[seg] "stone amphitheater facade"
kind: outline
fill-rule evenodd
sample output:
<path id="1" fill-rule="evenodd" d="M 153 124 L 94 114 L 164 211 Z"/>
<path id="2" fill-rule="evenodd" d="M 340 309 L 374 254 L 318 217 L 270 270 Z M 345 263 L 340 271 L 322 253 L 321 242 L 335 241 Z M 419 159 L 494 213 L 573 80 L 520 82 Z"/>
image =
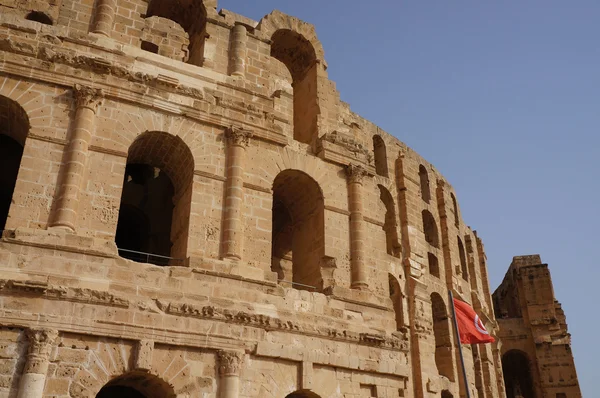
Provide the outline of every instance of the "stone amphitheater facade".
<path id="1" fill-rule="evenodd" d="M 0 397 L 81 397 L 330 398 L 460 397 L 505 398 L 501 343 L 463 347 L 469 386 L 462 382 L 456 340 L 449 315 L 448 289 L 475 308 L 493 336 L 499 333 L 493 307 L 482 240 L 463 222 L 454 189 L 434 167 L 400 141 L 351 111 L 328 78 L 323 49 L 313 26 L 275 10 L 258 22 L 226 10 L 217 11 L 216 0 L 0 0 L 0 230 Z"/>

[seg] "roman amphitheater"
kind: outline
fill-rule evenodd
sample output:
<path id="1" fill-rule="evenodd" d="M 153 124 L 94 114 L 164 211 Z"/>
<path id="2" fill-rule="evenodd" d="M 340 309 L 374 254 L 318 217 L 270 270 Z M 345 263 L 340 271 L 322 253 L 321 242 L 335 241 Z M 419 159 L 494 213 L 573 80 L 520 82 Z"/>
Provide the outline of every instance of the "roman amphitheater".
<path id="1" fill-rule="evenodd" d="M 490 398 L 578 398 L 580 394 L 564 314 L 554 296 L 548 268 L 537 255 L 516 257 L 497 292 L 491 294 L 481 238 L 462 221 L 457 193 L 435 167 L 388 133 L 352 112 L 328 78 L 323 48 L 313 26 L 275 10 L 258 22 L 226 10 L 217 10 L 216 0 L 0 0 L 0 318 L 0 396 L 26 398 L 56 397 L 353 398 L 465 397 Z M 448 289 L 476 310 L 497 342 L 463 347 L 468 385 L 463 382 L 456 338 L 451 324 Z"/>

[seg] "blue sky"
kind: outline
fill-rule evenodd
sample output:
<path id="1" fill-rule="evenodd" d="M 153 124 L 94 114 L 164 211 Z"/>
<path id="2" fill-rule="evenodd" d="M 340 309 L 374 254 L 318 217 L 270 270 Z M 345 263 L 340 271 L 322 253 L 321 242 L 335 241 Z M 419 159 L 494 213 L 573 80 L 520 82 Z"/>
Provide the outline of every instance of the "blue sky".
<path id="1" fill-rule="evenodd" d="M 458 202 L 465 222 L 478 232 L 485 243 L 492 291 L 500 283 L 514 255 L 538 253 L 549 265 L 557 298 L 563 304 L 573 341 L 573 349 L 583 396 L 594 396 L 595 372 L 600 351 L 596 342 L 599 319 L 591 312 L 600 292 L 597 248 L 600 244 L 598 198 L 600 191 L 598 152 L 600 148 L 600 3 L 596 0 L 461 1 L 305 0 L 221 0 L 218 6 L 258 20 L 275 8 L 315 24 L 329 67 L 329 77 L 335 82 L 343 100 L 351 104 L 352 109 L 409 145 L 437 167 L 456 189 Z"/>

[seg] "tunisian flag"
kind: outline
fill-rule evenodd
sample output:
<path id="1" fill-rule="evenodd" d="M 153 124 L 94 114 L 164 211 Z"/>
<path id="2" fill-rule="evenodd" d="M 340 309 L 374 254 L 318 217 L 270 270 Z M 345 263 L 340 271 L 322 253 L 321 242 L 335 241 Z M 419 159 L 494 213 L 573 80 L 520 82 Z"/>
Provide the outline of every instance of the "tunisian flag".
<path id="1" fill-rule="evenodd" d="M 474 310 L 474 309 L 464 302 L 453 298 L 455 310 L 456 320 L 458 327 L 461 343 L 466 344 L 470 344 L 491 343 L 496 340 L 491 336 L 489 334 L 481 320 Z"/>

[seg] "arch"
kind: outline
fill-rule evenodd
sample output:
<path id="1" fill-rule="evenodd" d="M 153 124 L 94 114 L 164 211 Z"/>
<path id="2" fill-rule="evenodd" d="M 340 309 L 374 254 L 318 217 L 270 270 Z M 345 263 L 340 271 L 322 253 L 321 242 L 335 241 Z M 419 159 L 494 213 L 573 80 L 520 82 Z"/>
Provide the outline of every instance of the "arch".
<path id="1" fill-rule="evenodd" d="M 451 195 L 451 199 L 453 204 L 454 218 L 455 225 L 458 227 L 459 225 L 459 216 L 457 202 L 455 195 L 452 192 Z"/>
<path id="2" fill-rule="evenodd" d="M 445 390 L 444 389 L 441 393 L 441 398 L 453 398 L 453 395 L 449 392 L 451 391 Z"/>
<path id="3" fill-rule="evenodd" d="M 317 394 L 315 393 L 310 390 L 298 390 L 296 391 L 291 393 L 286 396 L 285 398 L 322 398 Z"/>
<path id="4" fill-rule="evenodd" d="M 422 200 L 426 202 L 426 203 L 430 203 L 431 195 L 430 188 L 430 184 L 427 170 L 424 165 L 421 164 L 419 167 L 419 177 L 421 193 Z"/>
<path id="5" fill-rule="evenodd" d="M 145 261 L 158 265 L 180 265 L 187 256 L 187 246 L 189 230 L 189 219 L 193 182 L 194 161 L 190 150 L 181 138 L 162 132 L 145 132 L 136 138 L 129 149 L 121 199 L 119 217 L 115 239 L 122 256 L 134 261 Z M 143 231 L 144 235 L 139 235 L 136 241 L 129 237 L 130 233 Z M 149 253 L 149 257 L 136 252 Z"/>
<path id="6" fill-rule="evenodd" d="M 457 237 L 457 244 L 459 253 L 460 263 L 462 278 L 466 281 L 468 281 L 468 271 L 466 257 L 464 246 L 460 237 L 458 235 Z"/>
<path id="7" fill-rule="evenodd" d="M 438 278 L 440 278 L 439 262 L 436 256 L 432 253 L 428 253 L 428 262 L 429 270 L 430 274 Z"/>
<path id="8" fill-rule="evenodd" d="M 143 49 L 154 49 L 157 45 L 159 54 L 184 61 L 197 66 L 202 66 L 204 59 L 204 47 L 207 36 L 206 28 L 207 18 L 207 10 L 202 0 L 150 0 L 145 17 L 145 26 L 142 32 L 142 39 Z"/>
<path id="9" fill-rule="evenodd" d="M 432 214 L 427 210 L 423 210 L 422 213 L 423 230 L 424 232 L 426 242 L 427 242 L 434 247 L 439 248 L 439 236 L 436 222 Z"/>
<path id="10" fill-rule="evenodd" d="M 317 38 L 316 31 L 313 25 L 305 22 L 295 17 L 285 14 L 278 10 L 274 10 L 269 14 L 262 18 L 256 28 L 256 31 L 260 31 L 268 38 L 272 37 L 277 30 L 285 29 L 295 31 L 308 41 L 314 50 L 317 61 L 326 67 L 324 57 L 324 52 L 322 44 Z"/>
<path id="11" fill-rule="evenodd" d="M 29 119 L 25 110 L 15 101 L 0 95 L 0 170 L 3 170 L 0 174 L 0 232 L 5 229 L 6 224 L 21 162 L 25 142 L 30 129 Z"/>
<path id="12" fill-rule="evenodd" d="M 380 192 L 380 199 L 383 203 L 386 209 L 384 224 L 383 228 L 386 238 L 386 249 L 388 254 L 398 258 L 400 258 L 401 252 L 401 246 L 398 238 L 397 227 L 397 220 L 393 198 L 389 191 L 383 185 L 378 185 Z"/>
<path id="13" fill-rule="evenodd" d="M 452 337 L 449 322 L 449 318 L 447 308 L 445 302 L 439 294 L 434 292 L 430 295 L 432 307 L 432 315 L 435 343 L 435 361 L 439 375 L 444 376 L 454 382 L 454 377 L 452 355 Z"/>
<path id="14" fill-rule="evenodd" d="M 388 177 L 388 167 L 386 147 L 384 140 L 378 135 L 373 135 L 373 146 L 374 158 L 376 173 L 381 176 Z"/>
<path id="15" fill-rule="evenodd" d="M 502 357 L 502 365 L 506 394 L 507 398 L 535 398 L 535 392 L 534 383 L 531 370 L 531 362 L 528 356 L 525 352 L 514 349 L 506 352 Z"/>
<path id="16" fill-rule="evenodd" d="M 171 385 L 160 378 L 151 374 L 142 372 L 130 372 L 111 380 L 103 386 L 97 394 L 95 398 L 175 398 L 176 394 Z"/>
<path id="17" fill-rule="evenodd" d="M 389 294 L 393 304 L 396 322 L 396 330 L 401 332 L 404 328 L 404 321 L 403 300 L 403 296 L 401 288 L 397 278 L 393 274 L 388 274 L 389 290 Z"/>
<path id="18" fill-rule="evenodd" d="M 54 23 L 51 17 L 46 14 L 46 13 L 39 11 L 30 11 L 24 18 L 31 21 L 35 21 L 44 24 L 49 25 L 53 25 Z"/>
<path id="19" fill-rule="evenodd" d="M 278 29 L 271 37 L 271 57 L 283 64 L 288 71 L 291 79 L 290 83 L 293 91 L 293 139 L 306 144 L 311 144 L 316 140 L 319 109 L 317 98 L 317 69 L 316 54 L 313 46 L 307 39 L 298 32 L 288 29 Z"/>
<path id="20" fill-rule="evenodd" d="M 322 190 L 317 182 L 307 174 L 301 171 L 289 169 L 281 172 L 277 175 L 273 183 L 272 236 L 272 271 L 278 274 L 280 281 L 287 283 L 291 283 L 294 288 L 303 290 L 320 291 L 323 287 L 323 280 L 320 267 L 325 254 L 324 201 Z"/>

